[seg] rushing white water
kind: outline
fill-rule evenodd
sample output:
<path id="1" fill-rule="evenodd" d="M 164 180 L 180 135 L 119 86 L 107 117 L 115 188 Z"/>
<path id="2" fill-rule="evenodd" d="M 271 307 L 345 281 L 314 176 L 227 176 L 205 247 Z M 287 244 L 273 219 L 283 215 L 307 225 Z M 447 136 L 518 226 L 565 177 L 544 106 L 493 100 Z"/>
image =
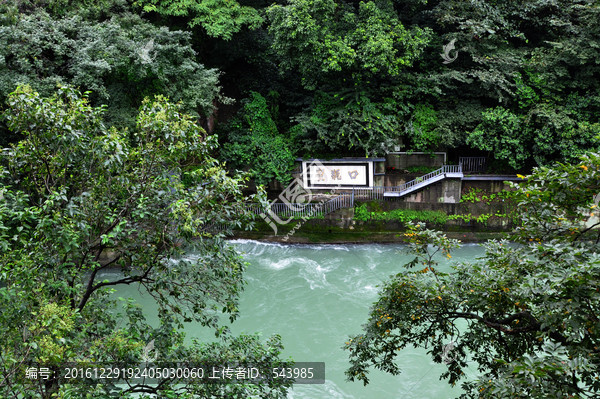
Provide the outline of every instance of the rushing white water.
<path id="1" fill-rule="evenodd" d="M 439 376 L 445 369 L 444 365 L 433 363 L 425 351 L 407 348 L 397 357 L 403 373 L 393 376 L 375 371 L 370 374 L 371 383 L 365 387 L 359 382 L 347 382 L 344 373 L 349 366 L 347 354 L 342 347 L 349 336 L 360 333 L 361 326 L 366 320 L 370 305 L 377 299 L 378 286 L 390 276 L 402 270 L 402 266 L 412 258 L 403 252 L 404 247 L 399 245 L 287 245 L 235 239 L 232 243 L 249 263 L 245 276 L 248 283 L 240 301 L 240 315 L 230 328 L 235 333 L 247 333 L 260 332 L 265 338 L 273 334 L 281 334 L 285 348 L 284 357 L 290 357 L 299 362 L 326 362 L 326 383 L 318 385 L 295 385 L 289 397 L 294 399 L 365 398 L 440 399 L 460 396 L 460 389 L 450 387 L 446 381 L 440 381 Z M 484 252 L 477 245 L 465 245 L 454 253 L 452 261 L 471 260 Z M 148 310 L 149 319 L 153 318 L 150 300 L 132 288 L 118 294 L 135 296 Z M 189 337 L 209 339 L 210 333 L 195 324 L 185 329 Z M 442 269 L 448 270 L 448 261 L 443 259 Z"/>

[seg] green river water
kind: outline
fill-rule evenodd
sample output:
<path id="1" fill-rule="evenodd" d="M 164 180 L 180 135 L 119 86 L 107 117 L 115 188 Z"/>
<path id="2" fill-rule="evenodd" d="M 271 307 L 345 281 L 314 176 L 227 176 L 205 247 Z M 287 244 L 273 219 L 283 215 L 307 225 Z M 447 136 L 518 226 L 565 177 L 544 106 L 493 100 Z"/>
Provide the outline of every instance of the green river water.
<path id="1" fill-rule="evenodd" d="M 359 382 L 346 382 L 344 371 L 349 366 L 346 352 L 341 348 L 349 336 L 360 333 L 361 324 L 365 322 L 370 305 L 376 300 L 379 284 L 390 276 L 402 270 L 402 265 L 410 259 L 402 245 L 287 245 L 235 239 L 232 243 L 241 252 L 249 263 L 245 276 L 248 283 L 240 300 L 240 316 L 230 327 L 234 333 L 247 333 L 260 332 L 265 338 L 276 333 L 281 335 L 285 347 L 284 358 L 290 357 L 299 362 L 325 362 L 326 383 L 317 385 L 295 385 L 289 396 L 294 399 L 331 399 L 335 398 L 380 399 L 396 398 L 407 399 L 438 399 L 453 398 L 460 395 L 460 389 L 450 387 L 446 381 L 438 380 L 445 366 L 432 362 L 424 350 L 408 348 L 402 351 L 397 359 L 403 371 L 398 377 L 373 371 L 370 375 L 371 383 L 365 387 Z M 143 305 L 150 321 L 156 317 L 152 301 L 133 286 L 119 291 L 117 295 L 134 297 Z M 452 262 L 472 260 L 484 252 L 477 244 L 465 244 L 453 254 Z M 190 324 L 186 330 L 187 336 L 209 339 L 214 336 L 204 328 Z M 442 271 L 449 271 L 449 261 L 440 259 Z M 470 377 L 475 377 L 473 370 Z"/>

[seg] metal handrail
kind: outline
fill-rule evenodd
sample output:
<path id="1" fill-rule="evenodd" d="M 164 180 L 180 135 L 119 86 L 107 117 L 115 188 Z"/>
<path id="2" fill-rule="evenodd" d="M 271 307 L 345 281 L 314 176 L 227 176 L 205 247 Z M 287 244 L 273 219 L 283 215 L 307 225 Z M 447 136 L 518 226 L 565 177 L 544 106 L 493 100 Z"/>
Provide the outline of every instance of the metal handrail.
<path id="1" fill-rule="evenodd" d="M 337 196 L 324 202 L 314 203 L 293 203 L 277 202 L 269 203 L 268 206 L 271 212 L 280 216 L 297 216 L 301 217 L 306 216 L 324 216 L 336 210 L 344 208 L 349 208 L 354 206 L 354 193 L 345 193 Z M 259 204 L 251 204 L 246 204 L 247 210 L 257 215 L 270 212 Z"/>
<path id="2" fill-rule="evenodd" d="M 401 186 L 389 187 L 387 191 L 396 192 L 400 192 L 405 191 L 419 184 L 424 183 L 443 174 L 450 173 L 462 173 L 462 165 L 443 165 L 442 167 L 418 178 L 405 183 Z"/>
<path id="3" fill-rule="evenodd" d="M 486 157 L 459 157 L 459 163 L 462 167 L 464 171 L 468 173 L 473 172 L 480 173 L 485 171 Z"/>

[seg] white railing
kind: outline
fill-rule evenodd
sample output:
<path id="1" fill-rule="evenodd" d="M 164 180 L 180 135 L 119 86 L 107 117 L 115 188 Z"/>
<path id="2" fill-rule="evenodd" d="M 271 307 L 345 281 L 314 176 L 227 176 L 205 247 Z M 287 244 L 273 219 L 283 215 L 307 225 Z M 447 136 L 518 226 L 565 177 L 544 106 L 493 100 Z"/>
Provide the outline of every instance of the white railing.
<path id="1" fill-rule="evenodd" d="M 402 192 L 407 191 L 411 189 L 415 186 L 435 179 L 439 176 L 450 173 L 462 173 L 462 169 L 461 165 L 445 165 L 440 168 L 436 170 L 404 184 L 399 186 L 386 187 L 386 192 Z"/>
<path id="2" fill-rule="evenodd" d="M 486 157 L 459 157 L 459 164 L 462 166 L 462 170 L 466 173 L 482 173 L 485 171 L 486 161 Z"/>
<path id="3" fill-rule="evenodd" d="M 384 192 L 389 188 L 382 186 L 375 186 L 371 188 L 352 188 L 352 192 L 355 198 L 366 199 L 384 199 Z"/>
<path id="4" fill-rule="evenodd" d="M 282 217 L 308 217 L 323 216 L 333 212 L 339 209 L 354 207 L 354 195 L 351 193 L 346 193 L 337 196 L 331 199 L 315 203 L 290 203 L 278 202 L 270 203 L 268 207 L 272 213 Z M 247 210 L 257 215 L 270 213 L 264 207 L 258 204 L 247 204 Z"/>

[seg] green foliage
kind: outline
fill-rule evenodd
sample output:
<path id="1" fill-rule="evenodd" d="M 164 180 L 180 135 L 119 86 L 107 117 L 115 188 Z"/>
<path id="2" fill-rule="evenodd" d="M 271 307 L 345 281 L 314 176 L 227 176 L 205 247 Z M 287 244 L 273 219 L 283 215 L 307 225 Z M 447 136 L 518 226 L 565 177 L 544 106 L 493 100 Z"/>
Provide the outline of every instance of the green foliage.
<path id="1" fill-rule="evenodd" d="M 251 29 L 255 29 L 262 24 L 263 19 L 255 8 L 241 5 L 237 1 L 201 0 L 135 0 L 134 5 L 142 8 L 146 12 L 155 12 L 164 16 L 185 17 L 188 21 L 189 27 L 201 26 L 209 36 L 229 40 L 246 25 Z"/>
<path id="2" fill-rule="evenodd" d="M 357 220 L 362 221 L 366 221 L 370 219 L 370 213 L 367 209 L 367 204 L 359 204 L 361 205 L 356 205 L 354 209 L 354 219 Z"/>
<path id="3" fill-rule="evenodd" d="M 460 201 L 461 203 L 466 202 L 474 203 L 482 201 L 482 197 L 484 196 L 483 191 L 482 189 L 472 188 L 468 191 L 468 192 L 461 195 L 461 199 Z"/>
<path id="4" fill-rule="evenodd" d="M 476 203 L 483 202 L 489 205 L 494 202 L 502 202 L 509 201 L 517 194 L 512 190 L 502 190 L 496 193 L 486 194 L 482 189 L 472 188 L 467 192 L 462 194 L 460 202 L 463 203 L 469 202 L 470 203 Z"/>
<path id="5" fill-rule="evenodd" d="M 282 61 L 282 66 L 287 69 L 298 69 L 306 87 L 313 89 L 328 76 L 359 70 L 367 76 L 379 75 L 386 76 L 396 76 L 406 67 L 411 65 L 421 52 L 428 39 L 428 30 L 417 28 L 410 30 L 406 29 L 393 12 L 392 2 L 361 2 L 356 10 L 345 3 L 331 0 L 293 0 L 287 6 L 273 5 L 266 11 L 270 21 L 269 30 L 273 37 L 273 48 Z"/>
<path id="6" fill-rule="evenodd" d="M 216 113 L 218 103 L 224 101 L 218 84 L 237 97 L 253 92 L 279 92 L 278 115 L 271 115 L 296 152 L 306 157 L 380 155 L 401 144 L 405 149 L 431 151 L 441 146 L 467 151 L 469 147 L 489 152 L 490 163 L 506 171 L 561 161 L 574 162 L 587 150 L 598 148 L 600 101 L 597 39 L 600 35 L 600 7 L 596 0 L 523 0 L 507 2 L 488 0 L 466 2 L 461 0 L 399 1 L 296 0 L 276 3 L 205 0 L 80 0 L 19 0 L 0 3 L 0 97 L 4 97 L 20 83 L 27 83 L 47 95 L 59 84 L 71 84 L 93 92 L 92 103 L 108 105 L 107 120 L 132 128 L 136 110 L 145 96 L 159 94 L 184 103 L 186 112 L 218 122 L 228 122 L 228 109 Z M 457 60 L 444 65 L 439 53 L 453 39 Z M 0 129 L 0 144 L 18 140 Z"/>
<path id="7" fill-rule="evenodd" d="M 108 105 L 107 116 L 112 123 L 132 127 L 135 122 L 135 113 L 143 98 L 150 95 L 163 94 L 175 101 L 182 101 L 187 111 L 197 115 L 205 115 L 212 111 L 215 103 L 220 97 L 218 84 L 219 74 L 215 69 L 207 69 L 196 61 L 196 54 L 190 44 L 190 33 L 157 27 L 132 14 L 122 13 L 101 21 L 88 21 L 79 15 L 57 18 L 41 10 L 30 14 L 18 14 L 16 21 L 2 24 L 0 39 L 0 98 L 4 98 L 19 84 L 28 84 L 47 96 L 53 92 L 58 84 L 69 84 L 93 91 L 93 102 Z"/>
<path id="8" fill-rule="evenodd" d="M 597 397 L 599 390 L 600 363 L 597 355 L 600 332 L 596 315 L 600 310 L 599 252 L 600 222 L 597 216 L 597 195 L 600 190 L 600 154 L 589 153 L 576 165 L 559 164 L 552 168 L 539 167 L 520 184 L 515 184 L 516 209 L 522 223 L 509 237 L 515 245 L 506 241 L 491 241 L 484 244 L 485 255 L 478 259 L 451 265 L 451 273 L 441 273 L 437 268 L 435 254 L 440 252 L 450 258 L 449 252 L 456 244 L 440 233 L 415 227 L 405 235 L 416 258 L 383 285 L 378 300 L 373 306 L 363 332 L 347 341 L 345 347 L 349 352 L 351 365 L 347 372 L 348 378 L 369 383 L 368 372 L 371 367 L 395 374 L 401 372 L 396 360 L 406 346 L 424 348 L 435 363 L 445 363 L 446 369 L 441 376 L 453 385 L 463 380 L 464 398 L 526 398 Z M 478 379 L 465 381 L 467 372 L 473 365 L 480 374 Z"/>
<path id="9" fill-rule="evenodd" d="M 536 92 L 535 88 L 526 84 L 520 74 L 516 74 L 515 82 L 516 88 L 515 96 L 518 101 L 518 106 L 522 109 L 526 109 L 538 103 L 540 99 L 540 95 Z M 540 84 L 539 80 L 535 79 L 532 75 L 530 78 L 536 83 Z"/>
<path id="10" fill-rule="evenodd" d="M 406 168 L 406 170 L 410 173 L 427 174 L 439 169 L 438 167 L 418 166 L 411 166 Z"/>
<path id="11" fill-rule="evenodd" d="M 420 151 L 433 150 L 439 144 L 441 137 L 437 129 L 438 120 L 437 113 L 430 104 L 417 104 L 414 110 L 411 122 L 407 127 L 409 136 L 412 142 L 412 149 Z"/>
<path id="12" fill-rule="evenodd" d="M 373 102 L 369 97 L 370 93 L 362 92 L 358 93 L 346 92 L 331 94 L 323 92 L 317 92 L 311 109 L 299 115 L 295 119 L 298 123 L 303 135 L 309 138 L 304 142 L 305 147 L 314 151 L 321 147 L 325 146 L 333 151 L 342 151 L 354 150 L 367 156 L 382 155 L 390 145 L 398 141 L 399 137 L 400 122 L 396 102 L 391 98 L 385 98 L 378 102 Z"/>
<path id="13" fill-rule="evenodd" d="M 475 221 L 482 224 L 487 225 L 488 220 L 491 218 L 498 218 L 503 219 L 510 218 L 513 222 L 513 223 L 517 224 L 517 220 L 514 214 L 500 213 L 500 211 L 496 211 L 496 213 L 483 213 L 475 216 L 470 213 L 466 214 L 456 214 L 448 216 L 448 220 L 461 220 L 464 222 L 468 223 L 472 221 Z"/>
<path id="14" fill-rule="evenodd" d="M 527 115 L 520 116 L 502 107 L 498 107 L 483 112 L 483 121 L 469 136 L 467 142 L 477 148 L 492 152 L 496 159 L 506 160 L 513 168 L 518 169 L 523 167 L 528 159 L 534 158 L 538 164 L 545 164 L 555 158 L 572 161 L 582 154 L 584 150 L 597 148 L 600 144 L 600 124 L 579 123 L 573 118 L 574 114 L 564 106 L 556 105 L 549 106 L 542 104 L 530 110 Z"/>
<path id="15" fill-rule="evenodd" d="M 494 158 L 506 160 L 513 168 L 518 169 L 524 166 L 524 162 L 528 159 L 530 153 L 527 143 L 528 139 L 527 134 L 522 127 L 522 121 L 517 115 L 502 107 L 497 107 L 485 111 L 482 115 L 482 122 L 468 137 L 467 143 L 479 149 L 488 151 L 494 154 Z"/>
<path id="16" fill-rule="evenodd" d="M 103 108 L 91 107 L 88 97 L 66 86 L 47 99 L 28 87 L 20 87 L 9 95 L 5 119 L 9 128 L 24 137 L 0 156 L 0 279 L 0 397 L 55 397 L 134 398 L 141 392 L 159 397 L 205 398 L 210 397 L 245 398 L 253 396 L 272 398 L 284 396 L 288 385 L 275 382 L 215 386 L 192 381 L 181 384 L 163 378 L 158 384 L 128 386 L 87 382 L 66 385 L 56 379 L 46 384 L 24 378 L 27 364 L 43 362 L 51 367 L 71 362 L 140 363 L 143 348 L 153 340 L 158 361 L 170 362 L 225 363 L 237 360 L 258 364 L 280 364 L 281 341 L 277 336 L 263 343 L 255 336 L 232 337 L 224 324 L 237 318 L 239 294 L 243 288 L 244 261 L 222 238 L 253 219 L 243 204 L 251 199 L 240 193 L 248 177 L 230 177 L 219 162 L 210 156 L 217 146 L 216 137 L 208 136 L 180 106 L 169 102 L 163 97 L 143 101 L 133 131 L 104 127 Z M 134 284 L 153 298 L 158 306 L 158 326 L 147 323 L 140 305 L 131 299 L 118 299 L 111 295 L 114 287 Z M 196 322 L 216 332 L 215 343 L 186 345 L 181 331 L 185 322 Z"/>
<path id="17" fill-rule="evenodd" d="M 274 180 L 286 184 L 290 179 L 290 171 L 292 170 L 295 157 L 293 153 L 291 140 L 279 133 L 266 100 L 263 96 L 253 91 L 238 116 L 225 127 L 228 138 L 228 142 L 224 144 L 221 153 L 221 157 L 228 162 L 231 167 L 242 169 L 249 169 L 252 176 L 258 184 L 267 184 Z"/>
<path id="18" fill-rule="evenodd" d="M 46 11 L 51 15 L 57 17 L 64 17 L 70 14 L 76 13 L 87 19 L 102 19 L 110 17 L 111 14 L 128 10 L 127 0 L 80 0 L 76 1 L 62 0 L 15 0 L 9 4 L 0 5 L 0 8 L 4 6 L 8 16 L 14 12 L 22 12 L 27 13 L 38 9 L 42 9 Z"/>
<path id="19" fill-rule="evenodd" d="M 485 3 L 488 15 L 503 15 L 501 26 L 492 27 L 495 36 L 480 41 L 478 45 L 488 53 L 474 56 L 474 60 L 487 70 L 485 81 L 497 86 L 499 106 L 486 108 L 476 128 L 469 133 L 467 143 L 477 148 L 489 151 L 493 156 L 506 162 L 516 169 L 526 166 L 551 164 L 555 159 L 574 163 L 585 151 L 598 149 L 598 132 L 599 89 L 595 82 L 590 85 L 589 74 L 596 67 L 589 63 L 590 57 L 598 57 L 598 49 L 589 50 L 589 46 L 584 44 L 598 35 L 598 26 L 595 22 L 600 14 L 598 4 L 592 1 L 577 3 L 562 1 L 556 3 L 523 1 L 508 3 Z M 497 76 L 502 76 L 502 87 L 496 84 Z M 502 75 L 492 76 L 492 70 Z M 467 21 L 460 21 L 460 25 L 466 26 Z M 530 10 L 525 14 L 521 13 L 524 8 Z M 492 23 L 488 17 L 486 24 Z"/>
<path id="20" fill-rule="evenodd" d="M 348 3 L 331 0 L 295 0 L 284 6 L 275 4 L 267 10 L 270 32 L 273 38 L 272 48 L 279 59 L 281 68 L 287 71 L 298 70 L 301 85 L 311 91 L 312 103 L 293 118 L 302 128 L 307 150 L 314 152 L 324 146 L 332 152 L 343 150 L 370 156 L 383 154 L 389 147 L 398 144 L 407 107 L 397 101 L 398 94 L 394 87 L 387 84 L 388 80 L 398 78 L 421 54 L 429 39 L 429 30 L 416 27 L 409 29 L 400 21 L 391 2 L 362 2 L 356 7 Z"/>
<path id="21" fill-rule="evenodd" d="M 514 170 L 559 160 L 573 161 L 587 149 L 598 147 L 598 117 L 600 110 L 600 90 L 592 76 L 597 73 L 597 48 L 584 43 L 594 42 L 599 33 L 596 21 L 600 15 L 598 5 L 591 0 L 583 1 L 581 6 L 562 0 L 556 3 L 528 1 L 508 2 L 483 1 L 472 3 L 455 0 L 410 3 L 366 2 L 356 6 L 339 0 L 303 1 L 269 7 L 270 32 L 273 36 L 273 48 L 284 70 L 299 70 L 299 84 L 310 90 L 311 105 L 294 114 L 302 128 L 308 153 L 325 146 L 333 152 L 350 147 L 350 153 L 380 154 L 398 144 L 401 137 L 407 149 L 432 150 L 442 143 L 449 147 L 467 145 L 483 150 Z M 442 46 L 455 38 L 459 56 L 455 63 L 444 65 L 438 55 Z M 573 40 L 573 32 L 577 32 L 578 40 Z"/>
<path id="22" fill-rule="evenodd" d="M 367 208 L 367 204 L 360 204 L 355 207 L 354 219 L 361 221 L 397 221 L 405 223 L 416 221 L 423 222 L 428 222 L 438 224 L 443 224 L 448 220 L 448 216 L 443 211 L 434 211 L 426 210 L 422 211 L 406 209 L 398 209 L 387 212 L 375 211 L 368 212 Z"/>

